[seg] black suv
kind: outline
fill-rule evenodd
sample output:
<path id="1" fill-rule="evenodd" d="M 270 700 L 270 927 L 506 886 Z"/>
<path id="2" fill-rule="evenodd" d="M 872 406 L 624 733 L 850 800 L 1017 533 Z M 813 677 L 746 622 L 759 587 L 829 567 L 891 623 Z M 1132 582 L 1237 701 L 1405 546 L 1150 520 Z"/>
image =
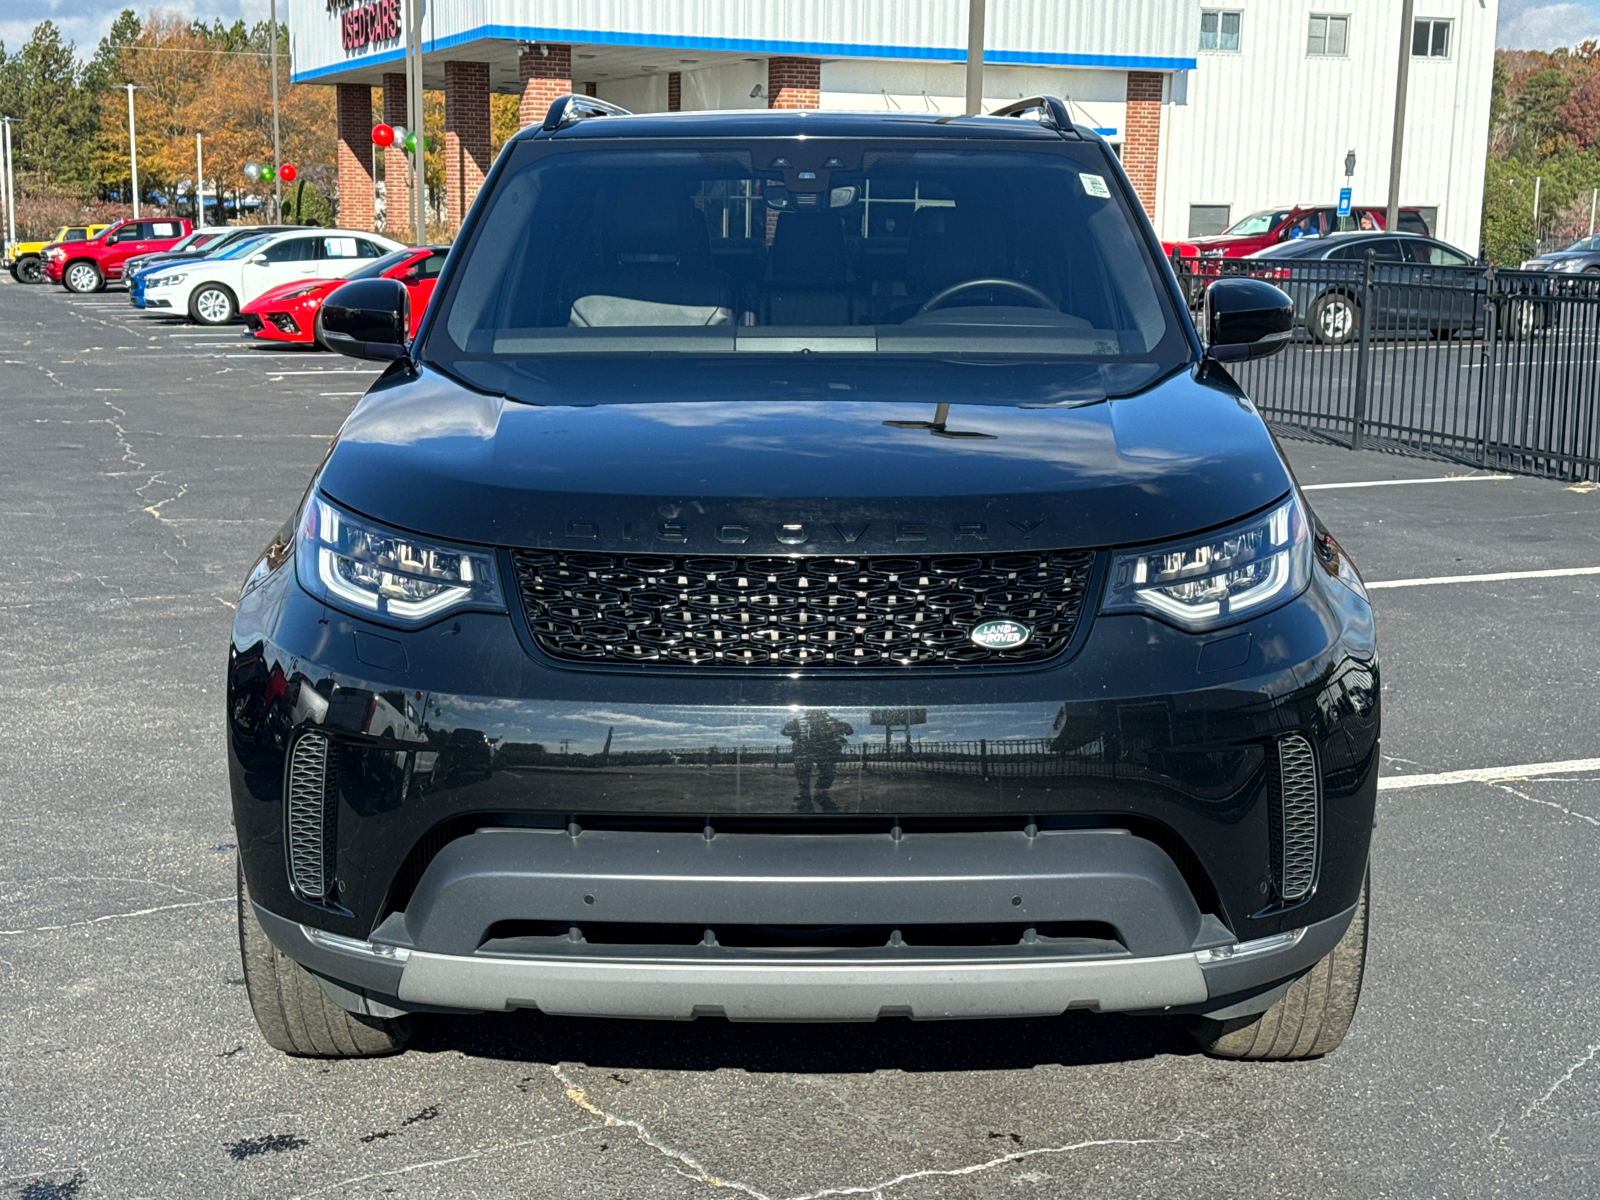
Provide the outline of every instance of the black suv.
<path id="1" fill-rule="evenodd" d="M 1365 957 L 1367 861 L 1377 782 L 1379 684 L 1372 613 L 1357 571 L 1311 510 L 1261 418 L 1221 365 L 1281 349 L 1292 328 L 1288 297 L 1260 280 L 1222 279 L 1208 289 L 1202 342 L 1117 156 L 1049 97 L 979 118 L 770 111 L 635 116 L 572 96 L 506 145 L 463 227 L 414 342 L 399 282 L 353 281 L 328 298 L 318 337 L 342 352 L 393 361 L 346 421 L 303 500 L 244 583 L 229 653 L 228 748 L 240 857 L 239 921 L 249 995 L 267 1041 L 295 1054 L 366 1055 L 401 1048 L 421 1013 L 515 1010 L 622 1017 L 845 1021 L 1057 1014 L 1071 1007 L 1184 1017 L 1207 1050 L 1232 1057 L 1306 1058 L 1336 1047 L 1354 1015 Z"/>

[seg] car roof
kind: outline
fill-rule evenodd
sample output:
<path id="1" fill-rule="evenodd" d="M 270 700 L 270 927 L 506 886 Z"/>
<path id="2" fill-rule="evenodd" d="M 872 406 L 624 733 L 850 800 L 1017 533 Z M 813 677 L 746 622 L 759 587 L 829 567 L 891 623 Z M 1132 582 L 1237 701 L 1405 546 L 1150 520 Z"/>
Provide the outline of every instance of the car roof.
<path id="1" fill-rule="evenodd" d="M 973 138 L 1004 140 L 1060 141 L 1063 135 L 1053 127 L 1026 117 L 961 117 L 928 112 L 863 112 L 769 109 L 744 109 L 617 115 L 572 121 L 548 136 L 562 139 L 663 138 L 779 138 L 820 137 L 853 138 Z M 542 124 L 536 123 L 520 131 L 514 140 L 529 140 L 542 134 Z M 1098 142 L 1097 134 L 1077 125 L 1068 136 Z"/>

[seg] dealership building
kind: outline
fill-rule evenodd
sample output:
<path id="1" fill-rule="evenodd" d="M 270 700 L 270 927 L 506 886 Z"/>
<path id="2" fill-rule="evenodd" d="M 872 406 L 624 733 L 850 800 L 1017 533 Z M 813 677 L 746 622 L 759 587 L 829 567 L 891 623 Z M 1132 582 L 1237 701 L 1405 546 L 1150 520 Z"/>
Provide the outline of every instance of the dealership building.
<path id="1" fill-rule="evenodd" d="M 1159 233 L 1170 240 L 1213 232 L 1254 211 L 1299 203 L 1333 204 L 1347 185 L 1357 206 L 1386 203 L 1403 0 L 1239 0 L 1214 6 L 1190 0 L 988 0 L 984 81 L 986 110 L 1029 96 L 1054 93 L 1115 147 Z M 447 222 L 459 222 L 490 165 L 490 93 L 517 94 L 523 125 L 541 120 L 552 99 L 569 91 L 594 95 L 636 112 L 770 107 L 959 113 L 965 93 L 967 0 L 421 0 L 424 86 L 445 96 L 445 145 Z M 1424 210 L 1437 236 L 1473 252 L 1478 245 L 1498 0 L 1416 0 L 1413 28 L 1407 32 L 1410 83 L 1400 202 Z M 385 120 L 405 124 L 404 0 L 288 0 L 294 81 L 337 87 L 340 219 L 346 226 L 369 226 L 375 218 L 371 88 L 381 89 Z M 391 146 L 384 171 L 389 212 L 408 212 L 403 153 Z"/>

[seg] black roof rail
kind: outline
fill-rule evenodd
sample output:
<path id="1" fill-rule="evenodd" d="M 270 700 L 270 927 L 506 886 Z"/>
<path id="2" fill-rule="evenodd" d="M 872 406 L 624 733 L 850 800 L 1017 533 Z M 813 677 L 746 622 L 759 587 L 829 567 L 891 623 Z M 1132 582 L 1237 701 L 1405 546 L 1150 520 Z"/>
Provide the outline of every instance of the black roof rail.
<path id="1" fill-rule="evenodd" d="M 1077 136 L 1077 131 L 1064 102 L 1058 96 L 1042 95 L 1033 98 L 1021 99 L 994 111 L 987 115 L 1000 117 L 1019 116 L 1038 111 L 1040 123 L 1054 128 L 1059 132 L 1066 135 Z"/>
<path id="2" fill-rule="evenodd" d="M 570 93 L 557 98 L 551 105 L 541 127 L 544 132 L 552 132 L 583 119 L 608 116 L 633 115 L 628 110 L 595 97 Z"/>

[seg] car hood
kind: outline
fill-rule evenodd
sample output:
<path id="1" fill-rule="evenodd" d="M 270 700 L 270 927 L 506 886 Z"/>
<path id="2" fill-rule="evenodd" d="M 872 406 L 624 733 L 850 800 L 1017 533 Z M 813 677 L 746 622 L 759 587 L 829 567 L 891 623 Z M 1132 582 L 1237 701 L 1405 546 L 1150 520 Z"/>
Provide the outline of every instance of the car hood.
<path id="1" fill-rule="evenodd" d="M 944 432 L 979 433 L 985 438 L 936 436 L 932 403 L 766 398 L 726 402 L 643 402 L 544 407 L 475 392 L 424 366 L 414 376 L 396 366 L 381 379 L 349 416 L 318 478 L 325 495 L 361 514 L 415 532 L 475 543 L 617 552 L 912 553 L 1109 546 L 1152 541 L 1222 524 L 1270 504 L 1291 486 L 1287 469 L 1255 409 L 1224 382 L 1211 384 L 1185 370 L 1137 396 L 1069 407 L 1031 408 L 991 404 L 950 406 Z"/>
<path id="2" fill-rule="evenodd" d="M 1555 264 L 1577 260 L 1600 259 L 1600 253 L 1594 252 L 1567 252 L 1563 251 L 1538 255 L 1533 261 Z"/>
<path id="3" fill-rule="evenodd" d="M 244 307 L 243 311 L 250 311 L 257 306 L 275 302 L 292 292 L 314 285 L 327 285 L 324 290 L 343 282 L 342 280 L 325 280 L 318 277 L 309 277 L 274 286 L 261 294 Z"/>

